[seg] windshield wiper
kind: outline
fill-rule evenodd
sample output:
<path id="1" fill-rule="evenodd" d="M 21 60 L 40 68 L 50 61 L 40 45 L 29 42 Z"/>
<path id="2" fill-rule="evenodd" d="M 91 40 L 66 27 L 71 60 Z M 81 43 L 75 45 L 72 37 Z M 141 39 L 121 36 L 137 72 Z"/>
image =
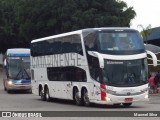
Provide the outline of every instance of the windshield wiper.
<path id="1" fill-rule="evenodd" d="M 17 78 L 22 71 L 22 69 L 20 69 L 20 70 L 16 76 L 15 79 L 17 79 Z"/>
<path id="2" fill-rule="evenodd" d="M 27 76 L 27 78 L 25 78 L 26 79 L 30 79 L 30 77 L 26 70 L 25 69 L 21 69 L 16 76 L 15 79 L 17 79 L 21 72 L 22 74 L 22 75 L 18 78 L 23 80 L 25 75 L 23 74 L 24 72 Z"/>
<path id="3" fill-rule="evenodd" d="M 30 77 L 25 68 L 24 70 L 25 72 L 28 77 L 28 78 L 25 79 L 30 79 Z"/>

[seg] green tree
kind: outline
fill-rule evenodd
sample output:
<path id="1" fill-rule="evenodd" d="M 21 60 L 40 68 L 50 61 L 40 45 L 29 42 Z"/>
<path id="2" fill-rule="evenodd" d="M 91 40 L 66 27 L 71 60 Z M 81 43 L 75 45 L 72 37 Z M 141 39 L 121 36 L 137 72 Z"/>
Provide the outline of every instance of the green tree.
<path id="1" fill-rule="evenodd" d="M 67 32 L 80 29 L 98 27 L 130 27 L 130 21 L 134 18 L 136 14 L 132 7 L 127 7 L 126 3 L 120 0 L 0 0 L 0 39 L 0 47 L 3 52 L 8 48 L 15 47 L 30 47 L 30 41 L 34 39 L 51 35 Z"/>
<path id="2" fill-rule="evenodd" d="M 152 28 L 151 24 L 150 24 L 146 27 L 145 27 L 141 24 L 140 24 L 136 27 L 140 27 L 142 29 L 141 34 L 144 40 L 144 42 L 148 43 L 147 42 L 147 40 L 150 35 L 151 35 L 152 31 L 151 27 Z"/>

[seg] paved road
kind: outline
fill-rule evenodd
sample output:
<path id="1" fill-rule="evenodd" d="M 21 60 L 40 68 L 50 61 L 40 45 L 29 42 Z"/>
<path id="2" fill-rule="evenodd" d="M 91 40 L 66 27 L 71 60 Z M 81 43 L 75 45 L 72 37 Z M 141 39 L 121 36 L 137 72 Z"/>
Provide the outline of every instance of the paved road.
<path id="1" fill-rule="evenodd" d="M 3 90 L 2 73 L 1 71 L 0 74 L 0 111 L 160 111 L 160 95 L 154 95 L 150 96 L 150 101 L 143 103 L 144 102 L 134 103 L 131 107 L 127 108 L 123 108 L 122 106 L 116 106 L 118 107 L 112 106 L 97 105 L 90 107 L 84 107 L 76 106 L 72 101 L 62 100 L 55 100 L 51 102 L 47 102 L 41 101 L 39 96 L 36 96 L 32 94 L 25 92 L 16 92 L 9 94 L 5 91 Z M 72 117 L 70 118 L 68 117 L 67 119 L 69 119 L 75 120 L 80 119 L 80 120 L 84 119 L 84 118 Z M 97 120 L 103 120 L 104 118 L 105 117 L 101 117 Z M 90 118 L 85 118 L 86 119 L 95 119 L 95 120 L 98 118 L 93 118 L 89 117 Z M 59 117 L 56 119 L 66 119 L 65 117 L 59 118 Z M 113 119 L 113 120 L 117 118 L 115 117 L 111 118 Z M 148 118 L 146 119 L 150 119 L 152 120 L 152 118 Z M 127 120 L 129 119 L 125 118 L 122 120 L 126 119 Z M 46 119 L 50 119 L 52 118 L 48 118 Z M 5 119 L 7 119 L 6 117 Z M 16 119 L 15 117 L 14 119 Z M 36 119 L 35 117 L 34 119 Z"/>

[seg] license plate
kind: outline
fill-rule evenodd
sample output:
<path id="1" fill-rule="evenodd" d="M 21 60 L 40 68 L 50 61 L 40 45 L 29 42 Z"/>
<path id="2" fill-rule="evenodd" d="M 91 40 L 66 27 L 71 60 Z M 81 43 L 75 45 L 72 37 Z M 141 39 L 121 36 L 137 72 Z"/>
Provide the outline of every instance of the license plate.
<path id="1" fill-rule="evenodd" d="M 26 87 L 24 86 L 20 86 L 21 89 L 24 89 Z"/>
<path id="2" fill-rule="evenodd" d="M 125 98 L 125 102 L 132 102 L 133 100 L 133 98 Z"/>

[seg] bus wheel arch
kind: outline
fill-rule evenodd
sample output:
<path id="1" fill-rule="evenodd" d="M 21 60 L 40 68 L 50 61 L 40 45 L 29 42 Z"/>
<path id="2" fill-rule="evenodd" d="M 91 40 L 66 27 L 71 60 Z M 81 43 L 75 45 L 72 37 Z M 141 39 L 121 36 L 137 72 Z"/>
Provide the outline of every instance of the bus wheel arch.
<path id="1" fill-rule="evenodd" d="M 90 106 L 91 104 L 90 100 L 89 99 L 89 93 L 87 88 L 86 87 L 82 87 L 81 91 L 82 101 L 85 106 Z"/>
<path id="2" fill-rule="evenodd" d="M 38 88 L 39 90 L 39 95 L 40 97 L 41 91 L 43 88 L 41 84 L 40 84 Z"/>
<path id="3" fill-rule="evenodd" d="M 76 105 L 81 106 L 82 104 L 82 100 L 79 92 L 80 92 L 77 86 L 74 86 L 73 89 L 73 99 L 76 104 Z"/>

